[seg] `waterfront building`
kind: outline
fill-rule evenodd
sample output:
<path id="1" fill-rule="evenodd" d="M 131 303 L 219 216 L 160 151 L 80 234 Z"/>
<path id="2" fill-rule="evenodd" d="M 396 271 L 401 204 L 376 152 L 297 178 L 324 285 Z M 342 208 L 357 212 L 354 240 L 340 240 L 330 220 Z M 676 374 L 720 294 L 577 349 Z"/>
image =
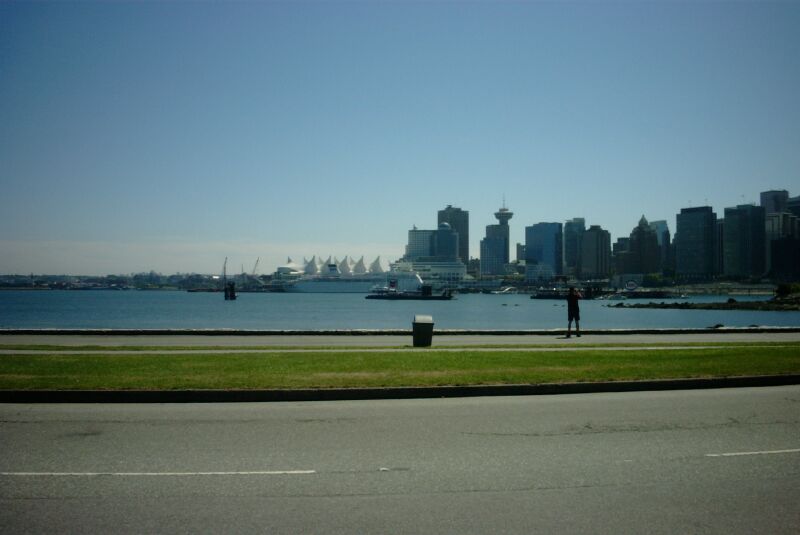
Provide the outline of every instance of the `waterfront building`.
<path id="1" fill-rule="evenodd" d="M 729 277 L 738 278 L 761 278 L 765 272 L 765 207 L 750 205 L 739 205 L 734 208 L 725 208 L 723 241 L 724 269 L 724 274 Z"/>
<path id="2" fill-rule="evenodd" d="M 355 264 L 352 268 L 352 273 L 356 275 L 362 275 L 367 273 L 367 268 L 364 261 L 364 257 L 362 256 Z"/>
<path id="3" fill-rule="evenodd" d="M 399 289 L 410 290 L 417 289 L 421 283 L 419 277 L 409 272 L 398 273 L 385 271 L 378 256 L 367 268 L 363 256 L 357 263 L 347 256 L 340 262 L 336 257 L 330 257 L 321 264 L 317 255 L 308 260 L 303 259 L 303 265 L 296 264 L 289 258 L 286 265 L 278 266 L 265 290 L 295 293 L 367 293 L 375 286 L 387 286 L 389 279 L 396 279 Z"/>
<path id="4" fill-rule="evenodd" d="M 566 221 L 563 227 L 563 273 L 568 276 L 577 277 L 581 275 L 581 242 L 585 229 L 585 218 L 573 218 L 572 220 Z"/>
<path id="5" fill-rule="evenodd" d="M 312 256 L 311 261 L 306 262 L 304 258 L 304 266 L 303 270 L 305 275 L 317 275 L 320 271 L 320 265 L 317 261 L 316 256 Z"/>
<path id="6" fill-rule="evenodd" d="M 760 193 L 760 206 L 764 208 L 766 214 L 787 212 L 787 206 L 789 199 L 788 191 L 784 190 L 772 190 Z"/>
<path id="7" fill-rule="evenodd" d="M 710 206 L 691 208 L 683 208 L 676 218 L 677 231 L 675 238 L 676 276 L 684 280 L 710 280 L 715 273 L 714 258 L 715 260 L 716 215 Z"/>
<path id="8" fill-rule="evenodd" d="M 471 258 L 467 265 L 467 274 L 472 277 L 476 278 L 480 277 L 480 258 Z"/>
<path id="9" fill-rule="evenodd" d="M 420 277 L 425 284 L 429 284 L 433 286 L 437 289 L 458 287 L 466 279 L 466 266 L 457 258 L 450 261 L 437 260 L 430 258 L 420 258 L 413 261 L 403 259 L 391 265 L 392 272 L 406 273 L 407 272 L 414 273 Z"/>
<path id="10" fill-rule="evenodd" d="M 541 222 L 525 228 L 526 280 L 531 281 L 549 280 L 554 277 L 562 275 L 563 243 L 563 229 L 561 223 L 551 223 Z"/>
<path id="11" fill-rule="evenodd" d="M 486 225 L 486 236 L 481 242 L 481 258 L 480 256 L 481 275 L 505 275 L 506 265 L 510 263 L 509 253 L 510 243 L 510 235 L 508 221 L 513 217 L 513 213 L 503 205 L 494 215 L 498 220 L 498 224 L 490 225 Z"/>
<path id="12" fill-rule="evenodd" d="M 450 204 L 444 209 L 438 211 L 437 224 L 448 223 L 453 231 L 458 234 L 458 255 L 462 262 L 467 265 L 470 259 L 469 252 L 469 212 L 460 208 L 454 207 Z"/>
<path id="13" fill-rule="evenodd" d="M 585 279 L 603 279 L 608 277 L 610 272 L 611 242 L 610 234 L 607 230 L 603 230 L 599 225 L 592 225 L 583 233 L 581 243 L 581 277 Z"/>

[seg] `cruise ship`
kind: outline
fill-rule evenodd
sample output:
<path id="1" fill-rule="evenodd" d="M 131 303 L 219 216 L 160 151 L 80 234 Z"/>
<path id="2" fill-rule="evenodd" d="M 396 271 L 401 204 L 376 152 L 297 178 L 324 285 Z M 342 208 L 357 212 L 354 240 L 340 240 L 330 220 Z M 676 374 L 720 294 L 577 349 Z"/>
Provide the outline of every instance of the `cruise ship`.
<path id="1" fill-rule="evenodd" d="M 384 271 L 378 258 L 367 268 L 362 257 L 357 263 L 346 256 L 341 262 L 329 257 L 327 261 L 322 262 L 313 257 L 308 261 L 304 260 L 303 265 L 298 265 L 289 258 L 287 264 L 278 268 L 268 289 L 272 291 L 295 293 L 368 293 L 376 289 L 389 287 L 390 282 L 403 291 L 417 291 L 422 284 L 422 280 L 415 272 L 394 270 Z"/>

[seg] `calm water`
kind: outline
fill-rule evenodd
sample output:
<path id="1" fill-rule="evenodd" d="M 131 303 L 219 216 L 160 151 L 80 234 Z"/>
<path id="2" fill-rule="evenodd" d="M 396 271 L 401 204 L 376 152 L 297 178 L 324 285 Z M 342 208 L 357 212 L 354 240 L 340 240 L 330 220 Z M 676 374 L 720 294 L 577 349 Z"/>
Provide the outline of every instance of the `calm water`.
<path id="1" fill-rule="evenodd" d="M 191 293 L 175 291 L 0 291 L 0 328 L 222 328 L 278 330 L 291 329 L 365 329 L 410 328 L 414 314 L 432 314 L 436 328 L 469 329 L 544 329 L 565 327 L 567 310 L 563 301 L 533 300 L 526 295 L 497 295 L 463 294 L 448 302 L 395 301 L 365 300 L 363 294 L 298 294 L 258 293 L 240 294 L 236 301 L 225 302 L 221 293 Z M 727 326 L 800 326 L 800 312 L 698 311 L 643 309 L 616 309 L 605 306 L 619 301 L 581 301 L 582 328 L 700 328 L 721 324 Z M 726 300 L 724 296 L 690 298 L 694 301 Z"/>

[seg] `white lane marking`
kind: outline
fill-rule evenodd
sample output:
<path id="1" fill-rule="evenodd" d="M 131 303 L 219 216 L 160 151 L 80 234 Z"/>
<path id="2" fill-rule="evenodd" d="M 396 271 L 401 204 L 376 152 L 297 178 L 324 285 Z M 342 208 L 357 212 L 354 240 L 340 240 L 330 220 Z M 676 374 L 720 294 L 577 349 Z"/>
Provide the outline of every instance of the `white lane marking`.
<path id="1" fill-rule="evenodd" d="M 762 455 L 777 454 L 796 453 L 800 453 L 800 448 L 796 449 L 776 450 L 763 451 L 741 452 L 710 454 L 704 455 L 707 457 L 726 457 L 741 456 Z"/>
<path id="2" fill-rule="evenodd" d="M 240 476 L 263 475 L 301 475 L 316 474 L 316 470 L 289 470 L 287 471 L 228 471 L 206 472 L 0 472 L 0 476 L 38 477 L 84 477 L 107 476 L 134 477 L 161 476 L 179 477 L 192 476 Z"/>

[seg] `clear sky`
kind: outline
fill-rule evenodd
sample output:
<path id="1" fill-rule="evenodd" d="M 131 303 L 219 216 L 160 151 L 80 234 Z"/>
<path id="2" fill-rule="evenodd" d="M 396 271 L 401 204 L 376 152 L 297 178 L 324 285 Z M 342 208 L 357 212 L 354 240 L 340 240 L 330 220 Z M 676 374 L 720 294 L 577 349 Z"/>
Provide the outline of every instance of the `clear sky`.
<path id="1" fill-rule="evenodd" d="M 524 225 L 582 217 L 611 231 L 612 239 L 628 234 L 643 214 L 650 220 L 666 219 L 674 233 L 675 215 L 683 207 L 711 204 L 720 216 L 724 207 L 758 200 L 759 191 L 783 189 L 800 196 L 800 2 L 640 2 L 212 2 L 80 3 L 0 2 L 0 273 L 101 274 L 145 271 L 217 273 L 227 255 L 230 267 L 250 269 L 261 256 L 260 273 L 269 273 L 289 256 L 296 260 L 314 255 L 394 260 L 403 254 L 408 228 L 436 228 L 436 212 L 449 203 L 470 211 L 471 255 L 478 256 L 480 239 L 504 199 L 513 212 L 511 242 L 524 242 Z"/>

